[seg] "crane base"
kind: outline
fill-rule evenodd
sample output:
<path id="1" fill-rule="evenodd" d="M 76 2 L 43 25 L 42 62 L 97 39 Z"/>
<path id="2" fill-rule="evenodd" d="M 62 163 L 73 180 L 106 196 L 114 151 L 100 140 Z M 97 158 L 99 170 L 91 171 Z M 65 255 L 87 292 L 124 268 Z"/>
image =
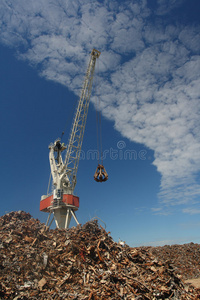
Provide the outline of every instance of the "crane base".
<path id="1" fill-rule="evenodd" d="M 69 206 L 75 210 L 73 211 L 78 210 L 79 206 L 79 197 L 69 194 L 63 194 L 62 199 L 60 202 L 55 205 L 54 206 L 54 202 L 53 195 L 47 196 L 45 196 L 45 195 L 41 197 L 40 206 L 40 211 L 46 212 L 50 212 L 50 209 L 51 211 L 53 207 L 64 207 Z"/>
<path id="2" fill-rule="evenodd" d="M 55 220 L 56 226 L 57 228 L 62 229 L 68 229 L 72 217 L 72 215 L 78 226 L 79 223 L 76 216 L 74 209 L 68 206 L 64 206 L 62 207 L 52 208 L 50 212 L 47 220 L 46 225 L 50 227 L 53 221 L 54 220 Z M 53 217 L 51 221 L 50 222 L 50 218 L 52 213 L 53 213 Z"/>

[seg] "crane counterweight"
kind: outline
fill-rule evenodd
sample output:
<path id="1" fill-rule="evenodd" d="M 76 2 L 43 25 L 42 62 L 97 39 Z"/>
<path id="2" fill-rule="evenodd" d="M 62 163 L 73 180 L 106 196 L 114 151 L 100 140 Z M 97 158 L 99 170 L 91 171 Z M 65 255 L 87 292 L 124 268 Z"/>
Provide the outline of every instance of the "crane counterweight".
<path id="1" fill-rule="evenodd" d="M 73 122 L 69 141 L 67 147 L 63 144 L 61 144 L 61 140 L 59 139 L 49 145 L 49 157 L 53 187 L 53 194 L 41 197 L 40 206 L 40 210 L 49 213 L 46 225 L 50 226 L 54 218 L 57 228 L 68 228 L 72 217 L 73 217 L 77 224 L 79 224 L 75 213 L 79 207 L 79 198 L 73 195 L 76 184 L 76 178 L 83 139 L 87 117 L 91 93 L 96 60 L 100 56 L 101 52 L 93 48 L 86 73 L 83 86 Z M 62 158 L 62 152 L 66 149 L 65 159 Z M 50 218 L 53 213 L 53 219 L 50 222 Z"/>

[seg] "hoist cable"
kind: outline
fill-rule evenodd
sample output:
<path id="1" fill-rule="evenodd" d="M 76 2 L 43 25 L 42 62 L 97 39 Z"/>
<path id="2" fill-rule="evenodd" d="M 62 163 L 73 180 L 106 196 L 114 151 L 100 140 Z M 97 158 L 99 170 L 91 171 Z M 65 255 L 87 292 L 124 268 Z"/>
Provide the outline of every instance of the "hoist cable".
<path id="1" fill-rule="evenodd" d="M 102 134 L 101 117 L 100 106 L 100 102 L 99 89 L 98 91 L 99 85 L 98 79 L 99 71 L 99 60 L 97 63 L 97 76 L 95 76 L 95 87 L 96 105 L 96 117 L 97 139 L 97 143 L 98 159 L 98 163 L 104 164 L 103 163 L 103 159 L 102 142 Z"/>
<path id="2" fill-rule="evenodd" d="M 98 121 L 98 112 L 97 108 L 98 104 L 97 89 L 97 77 L 95 73 L 94 79 L 94 83 L 95 97 L 95 102 L 96 118 L 96 129 L 97 145 L 97 155 L 98 165 L 99 163 L 99 136 L 98 138 L 99 134 Z"/>
<path id="3" fill-rule="evenodd" d="M 101 159 L 101 163 L 103 166 L 103 158 L 102 143 L 102 133 L 101 118 L 101 113 L 99 110 L 99 124 L 100 130 L 99 128 L 100 134 L 100 150 L 101 156 L 100 154 Z"/>
<path id="4" fill-rule="evenodd" d="M 99 92 L 98 90 L 98 95 L 99 101 L 98 99 L 99 105 L 99 125 L 100 141 L 100 153 L 101 163 L 103 166 L 103 152 L 102 147 L 103 149 L 102 142 L 102 127 L 101 118 L 102 120 L 101 115 L 101 105 Z M 99 77 L 99 62 L 98 60 L 97 67 L 97 73 Z M 98 89 L 99 87 L 99 81 L 98 83 Z"/>
<path id="5" fill-rule="evenodd" d="M 97 79 L 98 73 L 96 77 L 95 75 L 95 90 L 96 106 L 96 122 L 97 138 L 97 145 L 98 165 L 100 162 L 100 150 L 99 152 L 100 148 L 99 141 L 100 141 L 99 136 L 99 105 L 98 90 L 98 81 Z M 97 71 L 98 69 L 98 64 L 97 66 Z"/>
<path id="6" fill-rule="evenodd" d="M 98 165 L 99 163 L 100 154 L 99 151 L 99 133 L 98 122 L 99 124 L 98 119 L 99 119 L 97 107 L 97 95 L 96 98 L 96 125 L 97 139 L 97 155 Z"/>

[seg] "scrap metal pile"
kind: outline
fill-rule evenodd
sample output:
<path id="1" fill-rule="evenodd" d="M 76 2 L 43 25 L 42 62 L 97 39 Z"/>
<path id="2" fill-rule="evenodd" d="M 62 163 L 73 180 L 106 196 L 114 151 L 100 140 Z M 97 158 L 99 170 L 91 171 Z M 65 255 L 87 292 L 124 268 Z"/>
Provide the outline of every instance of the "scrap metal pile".
<path id="1" fill-rule="evenodd" d="M 164 263 L 170 262 L 171 266 L 175 269 L 174 270 L 180 274 L 184 280 L 194 278 L 199 278 L 200 276 L 200 244 L 189 243 L 188 244 L 180 245 L 167 245 L 160 247 L 153 247 L 150 249 L 153 255 L 154 255 L 161 261 L 166 262 Z"/>
<path id="2" fill-rule="evenodd" d="M 197 290 L 192 290 L 186 291 L 183 283 L 179 277 L 174 272 L 169 263 L 166 264 L 157 260 L 151 252 L 144 248 L 131 248 L 126 245 L 122 246 L 112 240 L 111 236 L 95 221 L 91 221 L 81 226 L 74 227 L 68 230 L 60 229 L 50 230 L 38 220 L 31 218 L 30 214 L 21 211 L 8 213 L 0 218 L 0 299 L 86 299 L 90 300 L 95 299 L 132 299 L 139 300 L 146 299 L 150 300 L 157 299 L 200 299 Z"/>

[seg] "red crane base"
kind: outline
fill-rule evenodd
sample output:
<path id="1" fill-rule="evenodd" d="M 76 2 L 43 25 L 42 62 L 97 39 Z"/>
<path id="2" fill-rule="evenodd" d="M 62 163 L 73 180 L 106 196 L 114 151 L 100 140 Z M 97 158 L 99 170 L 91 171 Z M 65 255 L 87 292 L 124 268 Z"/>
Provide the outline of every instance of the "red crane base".
<path id="1" fill-rule="evenodd" d="M 69 194 L 63 194 L 63 197 L 62 202 L 67 205 L 73 206 L 78 209 L 79 207 L 79 197 Z M 51 211 L 50 210 L 50 206 L 51 208 L 53 204 L 53 195 L 50 196 L 46 198 L 41 200 L 40 203 L 40 211 L 47 212 Z"/>

